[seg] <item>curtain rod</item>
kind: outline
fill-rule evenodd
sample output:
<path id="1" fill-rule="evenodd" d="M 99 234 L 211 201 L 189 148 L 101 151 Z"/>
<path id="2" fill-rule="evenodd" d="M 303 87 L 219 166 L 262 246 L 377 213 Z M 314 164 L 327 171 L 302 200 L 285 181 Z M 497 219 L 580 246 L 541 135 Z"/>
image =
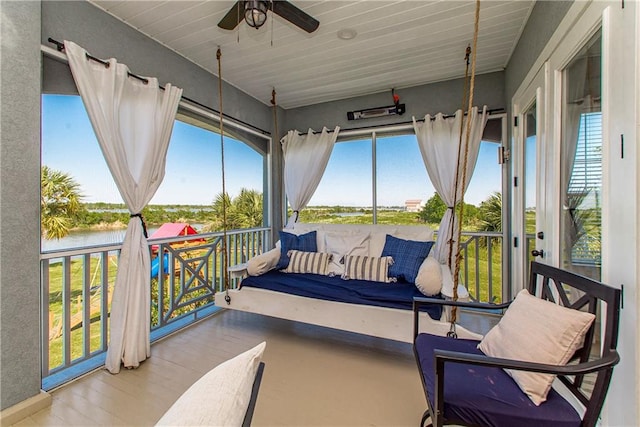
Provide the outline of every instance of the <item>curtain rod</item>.
<path id="1" fill-rule="evenodd" d="M 405 121 L 399 122 L 386 124 L 382 124 L 365 127 L 340 129 L 340 134 L 342 135 L 347 132 L 367 131 L 374 130 L 379 128 L 383 128 L 400 126 L 409 125 L 413 124 L 413 121 Z M 494 109 L 487 109 L 487 115 L 506 112 L 504 108 L 498 108 Z M 444 115 L 443 118 L 448 118 L 455 117 L 455 113 L 450 115 Z M 426 119 L 420 119 L 415 122 L 424 122 Z M 314 131 L 311 133 L 316 134 L 320 133 L 323 131 Z M 334 132 L 333 128 L 326 131 L 329 133 Z M 305 133 L 301 133 L 298 135 L 306 135 L 310 132 L 306 132 Z M 430 119 L 435 121 L 435 116 Z M 465 111 L 464 116 L 468 115 Z M 480 110 L 477 114 L 481 114 Z"/>
<path id="2" fill-rule="evenodd" d="M 236 122 L 252 129 L 266 135 L 271 136 L 271 133 L 254 125 L 224 113 L 221 116 L 220 112 L 199 102 L 182 95 L 182 99 L 191 103 L 199 107 L 214 113 L 225 118 Z M 91 60 L 95 61 L 104 65 L 108 68 L 111 64 L 109 62 L 98 58 L 87 53 L 86 52 L 86 57 Z M 49 36 L 48 42 L 55 44 L 58 52 L 64 52 L 64 44 L 50 37 Z M 148 79 L 132 73 L 128 71 L 128 76 L 143 82 L 144 84 L 148 84 Z M 160 90 L 166 90 L 163 86 L 159 85 Z"/>

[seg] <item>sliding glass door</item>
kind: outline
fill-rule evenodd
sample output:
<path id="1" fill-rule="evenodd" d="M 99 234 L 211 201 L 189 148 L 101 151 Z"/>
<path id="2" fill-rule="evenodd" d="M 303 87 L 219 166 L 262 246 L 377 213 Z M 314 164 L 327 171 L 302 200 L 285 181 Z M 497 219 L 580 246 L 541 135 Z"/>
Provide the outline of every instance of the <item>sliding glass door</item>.
<path id="1" fill-rule="evenodd" d="M 602 135 L 601 84 L 601 31 L 598 31 L 576 55 L 563 72 L 563 111 L 560 172 L 561 172 L 560 194 L 562 203 L 560 214 L 560 259 L 562 267 L 596 279 L 601 278 L 601 244 L 602 230 L 601 223 L 602 201 Z"/>

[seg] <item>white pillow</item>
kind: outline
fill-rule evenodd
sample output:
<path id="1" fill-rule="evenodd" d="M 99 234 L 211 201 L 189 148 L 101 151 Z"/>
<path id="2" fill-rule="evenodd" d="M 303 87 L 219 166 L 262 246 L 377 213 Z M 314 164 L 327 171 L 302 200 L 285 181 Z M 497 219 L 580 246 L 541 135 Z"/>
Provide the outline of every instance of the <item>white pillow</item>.
<path id="1" fill-rule="evenodd" d="M 488 356 L 555 365 L 565 365 L 584 341 L 584 337 L 595 317 L 593 314 L 564 307 L 549 301 L 530 295 L 527 290 L 521 290 L 511 304 L 498 324 L 488 332 L 477 347 Z M 555 375 L 504 369 L 537 407 L 545 401 Z"/>
<path id="2" fill-rule="evenodd" d="M 263 342 L 255 347 L 217 366 L 202 377 L 181 395 L 156 424 L 158 426 L 238 426 L 242 425 L 249 403 L 255 376 L 267 343 Z M 214 399 L 207 403 L 207 399 Z"/>
<path id="3" fill-rule="evenodd" d="M 442 286 L 441 293 L 446 297 L 453 298 L 453 290 L 454 286 L 453 277 L 450 269 L 447 264 L 440 264 L 442 281 Z"/>
<path id="4" fill-rule="evenodd" d="M 294 234 L 305 234 L 312 231 L 318 231 L 323 230 L 323 228 L 322 224 L 313 224 L 297 222 L 293 224 L 293 230 Z M 284 231 L 288 231 L 291 232 L 291 229 L 284 229 Z"/>
<path id="5" fill-rule="evenodd" d="M 385 231 L 381 231 L 377 230 L 371 232 L 370 235 L 369 248 L 369 252 L 368 256 L 376 257 L 380 257 L 384 248 L 386 241 L 386 234 L 394 235 L 398 230 L 394 228 L 390 228 Z"/>
<path id="6" fill-rule="evenodd" d="M 433 241 L 433 231 L 430 227 L 421 225 L 401 225 L 392 233 L 386 233 L 395 236 L 393 237 L 401 238 L 406 240 L 423 241 Z"/>
<path id="7" fill-rule="evenodd" d="M 427 256 L 421 265 L 418 271 L 415 282 L 416 287 L 420 290 L 420 292 L 426 296 L 434 296 L 440 293 L 442 288 L 442 273 L 440 263 L 433 256 Z"/>
<path id="8" fill-rule="evenodd" d="M 369 256 L 380 257 L 386 242 L 386 234 L 406 240 L 421 241 L 429 241 L 433 240 L 433 230 L 426 226 L 414 226 L 400 225 L 396 227 L 382 226 L 383 228 L 373 225 L 375 231 L 371 232 L 369 248 Z"/>
<path id="9" fill-rule="evenodd" d="M 269 271 L 275 268 L 280 258 L 280 248 L 276 246 L 276 248 L 254 257 L 250 259 L 247 263 L 247 273 L 251 276 L 258 276 L 264 274 Z"/>
<path id="10" fill-rule="evenodd" d="M 442 285 L 441 292 L 444 297 L 453 299 L 454 294 L 454 282 L 452 273 L 447 264 L 440 264 L 442 280 Z M 459 282 L 457 289 L 458 291 L 458 301 L 469 301 L 469 294 L 467 289 L 464 284 Z"/>
<path id="11" fill-rule="evenodd" d="M 343 257 L 347 255 L 356 255 L 367 256 L 369 251 L 369 233 L 356 233 L 334 232 L 325 232 L 324 239 L 324 251 L 333 255 L 332 259 L 329 265 L 329 274 L 341 276 L 344 271 L 344 262 Z"/>

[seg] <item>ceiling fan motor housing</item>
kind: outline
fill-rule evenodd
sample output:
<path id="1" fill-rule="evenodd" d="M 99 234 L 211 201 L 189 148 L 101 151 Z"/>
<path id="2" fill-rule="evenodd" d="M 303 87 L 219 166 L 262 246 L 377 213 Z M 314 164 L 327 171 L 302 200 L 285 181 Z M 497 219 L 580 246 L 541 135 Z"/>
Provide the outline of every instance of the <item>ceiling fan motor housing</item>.
<path id="1" fill-rule="evenodd" d="M 244 20 L 250 26 L 259 29 L 266 22 L 268 10 L 277 15 L 301 29 L 309 33 L 314 32 L 319 26 L 319 22 L 309 15 L 289 2 L 282 0 L 277 1 L 255 0 L 239 0 L 234 5 L 221 20 L 218 24 L 219 27 L 226 30 L 233 30 Z"/>
<path id="2" fill-rule="evenodd" d="M 267 16 L 268 4 L 266 1 L 256 0 L 246 0 L 245 5 L 245 14 L 244 12 L 245 20 L 248 25 L 254 28 L 259 29 L 266 21 Z"/>

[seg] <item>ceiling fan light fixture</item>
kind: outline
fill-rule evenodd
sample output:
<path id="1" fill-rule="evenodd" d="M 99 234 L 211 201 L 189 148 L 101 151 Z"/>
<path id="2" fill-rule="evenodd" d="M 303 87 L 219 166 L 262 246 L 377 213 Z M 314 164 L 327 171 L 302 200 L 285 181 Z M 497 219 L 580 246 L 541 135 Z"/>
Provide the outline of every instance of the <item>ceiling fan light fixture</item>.
<path id="1" fill-rule="evenodd" d="M 245 4 L 245 20 L 248 25 L 254 28 L 258 29 L 266 22 L 268 6 L 267 2 L 258 0 L 248 0 Z"/>

